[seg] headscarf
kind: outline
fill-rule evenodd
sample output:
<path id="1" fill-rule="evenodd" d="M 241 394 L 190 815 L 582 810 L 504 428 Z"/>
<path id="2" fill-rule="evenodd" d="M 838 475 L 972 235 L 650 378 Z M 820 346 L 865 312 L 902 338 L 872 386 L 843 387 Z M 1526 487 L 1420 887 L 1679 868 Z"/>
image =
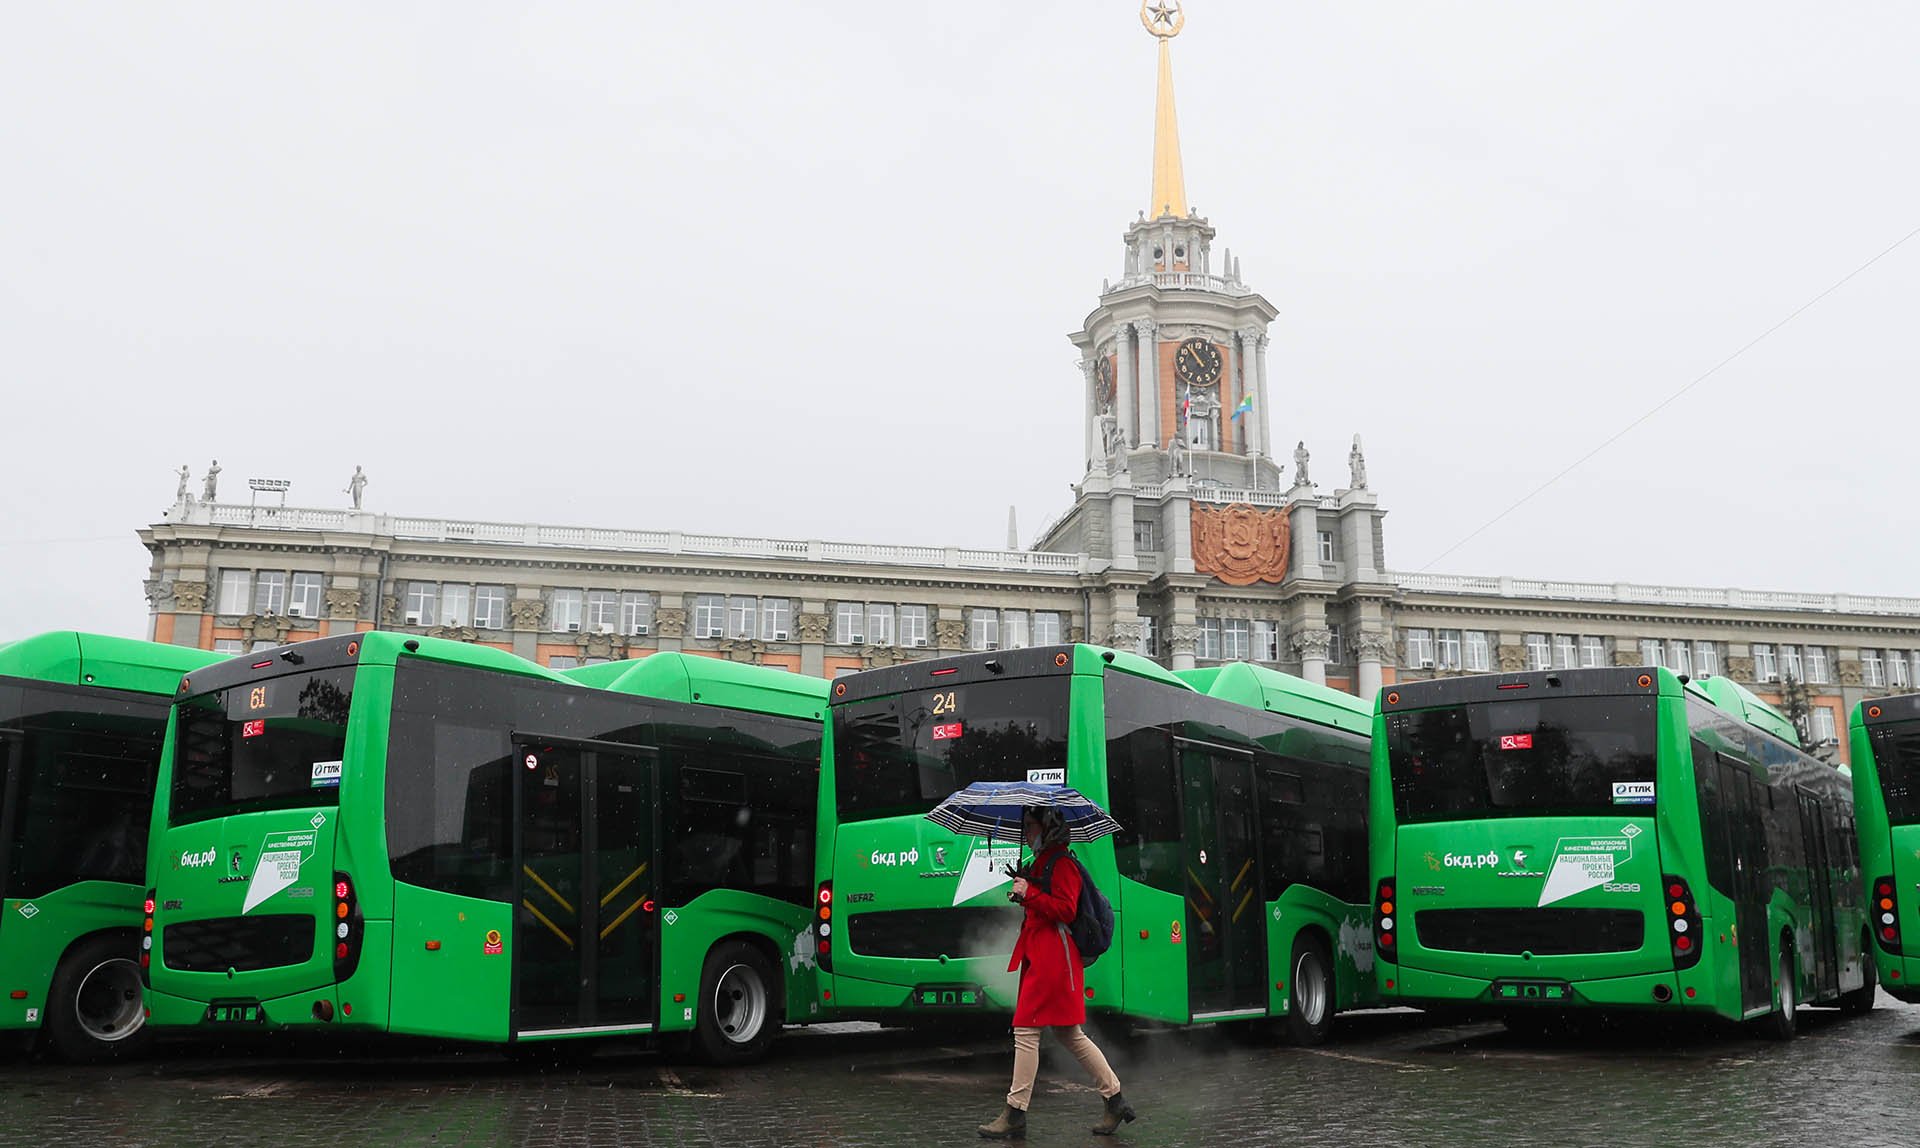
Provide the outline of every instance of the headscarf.
<path id="1" fill-rule="evenodd" d="M 1066 845 L 1069 840 L 1069 834 L 1063 818 L 1057 810 L 1045 807 L 1034 807 L 1027 810 L 1026 817 L 1040 827 L 1040 837 L 1035 852 L 1057 845 Z"/>

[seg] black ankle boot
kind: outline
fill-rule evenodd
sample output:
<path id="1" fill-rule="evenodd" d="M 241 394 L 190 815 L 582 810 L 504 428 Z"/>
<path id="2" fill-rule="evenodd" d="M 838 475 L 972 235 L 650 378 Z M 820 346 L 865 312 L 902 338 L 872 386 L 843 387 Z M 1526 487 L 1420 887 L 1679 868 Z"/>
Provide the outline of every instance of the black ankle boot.
<path id="1" fill-rule="evenodd" d="M 979 1135 L 984 1138 L 997 1140 L 1024 1139 L 1026 1131 L 1026 1111 L 1007 1105 L 996 1119 L 978 1127 Z"/>
<path id="2" fill-rule="evenodd" d="M 1090 1128 L 1093 1133 L 1101 1135 L 1113 1135 L 1122 1124 L 1136 1119 L 1136 1112 L 1121 1093 L 1117 1093 L 1105 1099 L 1105 1112 L 1100 1122 Z"/>

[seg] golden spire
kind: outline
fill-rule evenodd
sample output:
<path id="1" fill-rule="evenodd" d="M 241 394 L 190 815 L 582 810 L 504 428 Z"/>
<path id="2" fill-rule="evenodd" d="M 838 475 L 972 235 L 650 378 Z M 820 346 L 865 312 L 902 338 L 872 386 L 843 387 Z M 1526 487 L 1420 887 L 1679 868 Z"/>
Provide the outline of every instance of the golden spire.
<path id="1" fill-rule="evenodd" d="M 1159 42 L 1159 51 L 1152 189 L 1148 217 L 1157 218 L 1163 215 L 1186 216 L 1189 212 L 1184 185 L 1173 90 L 1169 41 L 1183 29 L 1185 18 L 1179 0 L 1143 0 L 1140 15 L 1143 25 Z"/>

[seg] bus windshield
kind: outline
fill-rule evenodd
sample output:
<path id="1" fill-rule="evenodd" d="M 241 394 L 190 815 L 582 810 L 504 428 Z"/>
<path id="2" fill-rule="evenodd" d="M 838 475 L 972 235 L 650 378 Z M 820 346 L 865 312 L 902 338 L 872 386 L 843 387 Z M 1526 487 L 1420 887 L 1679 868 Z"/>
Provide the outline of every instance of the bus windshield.
<path id="1" fill-rule="evenodd" d="M 1920 824 L 1920 721 L 1906 721 L 1870 727 L 1873 762 L 1878 773 L 1890 825 Z"/>
<path id="2" fill-rule="evenodd" d="M 352 669 L 333 669 L 288 675 L 239 685 L 184 699 L 177 706 L 176 746 L 170 798 L 170 823 L 177 825 L 231 814 L 270 809 L 337 804 L 353 675 Z"/>
<path id="3" fill-rule="evenodd" d="M 834 708 L 834 758 L 838 812 L 841 822 L 924 813 L 955 790 L 977 781 L 1030 780 L 1041 770 L 1064 771 L 1067 761 L 1068 676 L 1025 677 L 914 691 Z"/>
<path id="4" fill-rule="evenodd" d="M 1578 697 L 1482 702 L 1391 715 L 1388 721 L 1388 749 L 1396 816 L 1404 823 L 1495 817 L 1624 813 L 1652 814 L 1654 801 L 1656 722 L 1652 697 Z"/>

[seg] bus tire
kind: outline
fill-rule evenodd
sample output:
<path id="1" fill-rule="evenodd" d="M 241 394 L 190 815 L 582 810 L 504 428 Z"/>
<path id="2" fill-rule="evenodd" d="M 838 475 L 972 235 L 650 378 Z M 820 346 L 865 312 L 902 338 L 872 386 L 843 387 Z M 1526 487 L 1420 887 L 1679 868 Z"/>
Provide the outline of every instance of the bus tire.
<path id="1" fill-rule="evenodd" d="M 1843 994 L 1840 1007 L 1845 1015 L 1863 1015 L 1873 1010 L 1876 1000 L 1878 985 L 1877 963 L 1871 938 L 1863 936 L 1864 946 L 1862 956 L 1864 982 L 1860 988 Z"/>
<path id="2" fill-rule="evenodd" d="M 1284 1019 L 1287 1037 L 1294 1045 L 1313 1046 L 1325 1043 L 1330 1035 L 1337 997 L 1334 965 L 1325 942 L 1315 933 L 1303 932 L 1296 935 L 1289 964 L 1288 987 L 1288 1009 Z"/>
<path id="3" fill-rule="evenodd" d="M 1769 1040 L 1790 1041 L 1797 1035 L 1796 1011 L 1798 1004 L 1793 958 L 1784 940 L 1778 966 L 1776 1005 L 1774 1011 L 1758 1022 L 1761 1034 Z"/>
<path id="4" fill-rule="evenodd" d="M 51 982 L 43 1027 L 45 1038 L 55 1056 L 69 1063 L 100 1063 L 138 1057 L 152 1040 L 146 1024 L 143 991 L 139 973 L 137 933 L 119 932 L 91 936 L 74 945 L 62 959 Z"/>
<path id="5" fill-rule="evenodd" d="M 693 1041 L 694 1049 L 701 1059 L 715 1065 L 749 1064 L 762 1058 L 780 1026 L 781 981 L 763 953 L 746 942 L 728 941 L 713 948 L 705 962 Z"/>

